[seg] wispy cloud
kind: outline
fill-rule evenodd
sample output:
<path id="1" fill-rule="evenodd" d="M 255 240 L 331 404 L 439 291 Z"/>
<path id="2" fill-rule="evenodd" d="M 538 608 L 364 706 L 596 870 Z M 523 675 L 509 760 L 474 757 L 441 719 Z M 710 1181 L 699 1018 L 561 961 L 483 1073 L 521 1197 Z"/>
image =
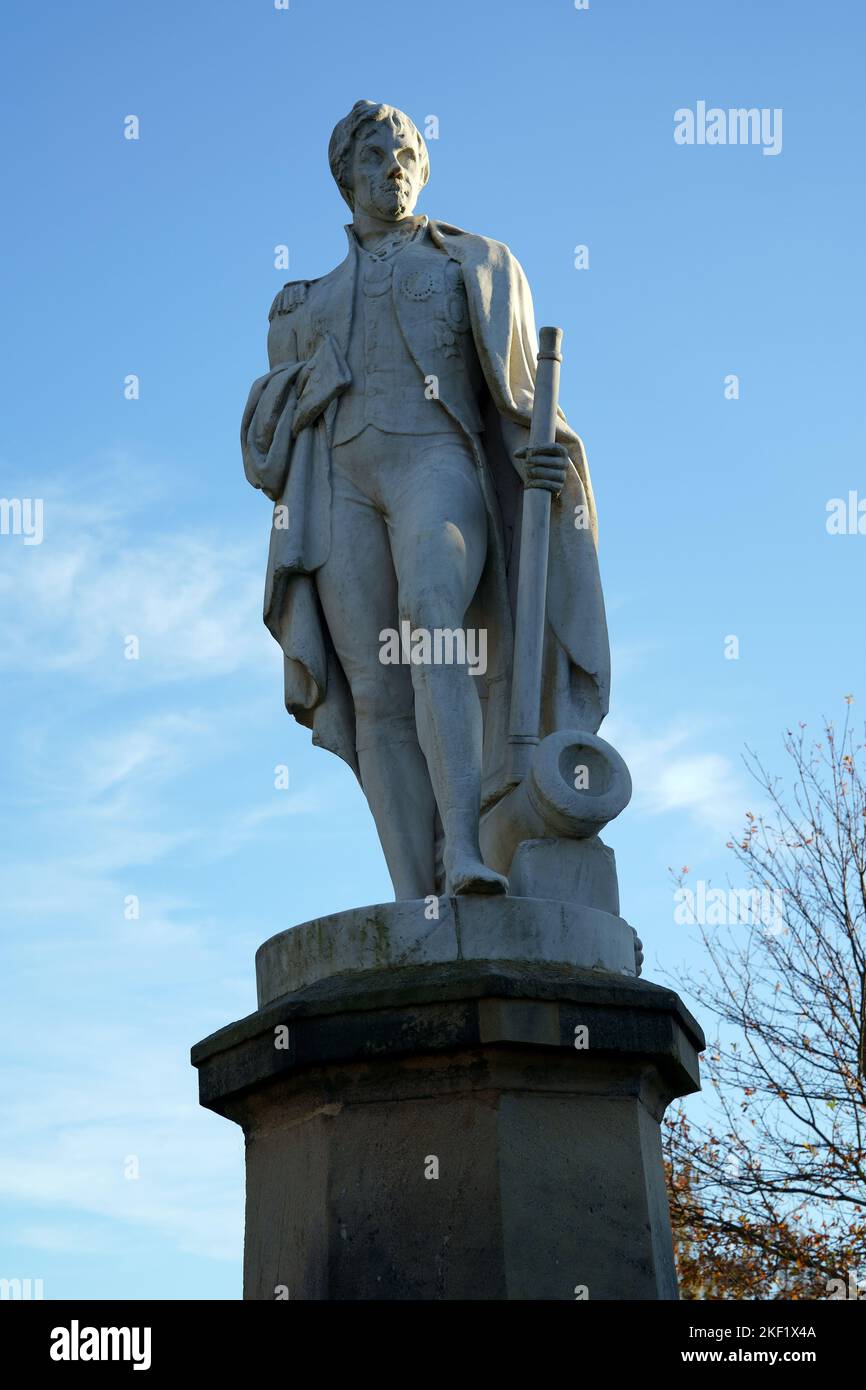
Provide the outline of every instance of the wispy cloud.
<path id="1" fill-rule="evenodd" d="M 209 530 L 199 517 L 187 525 L 176 525 L 172 513 L 151 516 L 158 487 L 152 475 L 144 481 L 120 466 L 82 475 L 77 482 L 59 477 L 44 481 L 45 537 L 40 546 L 0 545 L 0 669 L 76 673 L 109 688 L 129 679 L 131 666 L 142 684 L 226 673 L 261 658 L 271 641 L 260 621 L 264 571 L 261 545 Z M 138 640 L 138 658 L 127 657 L 129 636 Z"/>
<path id="2" fill-rule="evenodd" d="M 225 910 L 212 891 L 211 865 L 237 862 L 244 881 L 252 882 L 266 844 L 286 845 L 290 818 L 330 813 L 336 795 L 327 771 L 311 785 L 273 788 L 273 752 L 256 741 L 264 717 L 280 716 L 279 651 L 261 624 L 262 538 L 253 547 L 198 523 L 178 524 L 152 471 L 141 485 L 135 470 L 113 460 L 102 471 L 44 484 L 46 533 L 42 547 L 0 546 L 0 662 L 25 698 L 8 699 L 1 755 L 13 777 L 3 846 L 4 1056 L 0 1190 L 22 1213 L 11 1239 L 35 1251 L 87 1251 L 86 1222 L 94 1221 L 107 1253 L 122 1247 L 131 1226 L 156 1232 L 167 1248 L 216 1259 L 238 1259 L 242 1246 L 242 1137 L 238 1129 L 198 1108 L 189 1043 L 254 1007 L 253 950 L 273 924 L 244 921 L 243 899 Z M 140 921 L 123 915 L 128 894 L 142 893 Z M 123 641 L 132 633 L 141 641 L 138 661 L 124 660 Z M 140 1177 L 124 1177 L 124 1159 L 138 1157 Z M 225 679 L 245 667 L 240 690 Z M 261 776 L 243 775 L 259 758 Z"/>
<path id="3" fill-rule="evenodd" d="M 634 785 L 633 809 L 637 814 L 659 816 L 675 812 L 688 815 L 700 825 L 716 833 L 725 834 L 740 823 L 749 795 L 742 769 L 726 754 L 698 746 L 711 741 L 713 734 L 709 729 L 696 727 L 693 721 L 672 721 L 666 728 L 651 734 L 644 733 L 631 721 L 612 718 L 603 725 L 602 735 L 619 750 L 629 767 Z"/>
<path id="4" fill-rule="evenodd" d="M 43 1250 L 69 1248 L 63 1212 L 111 1219 L 116 1225 L 114 1240 L 125 1226 L 144 1226 L 162 1234 L 168 1247 L 219 1259 L 237 1259 L 242 1245 L 242 1215 L 239 1184 L 243 1164 L 241 1131 L 196 1109 L 193 1079 L 178 1039 L 146 1044 L 136 1028 L 84 1026 L 64 1042 L 62 1062 L 56 1045 L 40 1050 L 40 1088 L 35 1092 L 29 1070 L 18 1073 L 5 1088 L 4 1152 L 0 1168 L 0 1192 L 15 1203 L 58 1212 L 58 1218 L 16 1231 L 15 1242 Z M 202 1183 L 202 1144 L 207 1133 L 207 1181 Z"/>

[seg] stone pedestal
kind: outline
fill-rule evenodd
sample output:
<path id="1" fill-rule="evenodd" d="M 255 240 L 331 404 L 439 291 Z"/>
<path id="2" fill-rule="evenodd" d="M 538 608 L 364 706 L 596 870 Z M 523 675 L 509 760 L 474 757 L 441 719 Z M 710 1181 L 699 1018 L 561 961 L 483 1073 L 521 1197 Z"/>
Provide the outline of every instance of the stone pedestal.
<path id="1" fill-rule="evenodd" d="M 307 924 L 267 941 L 257 955 L 260 1009 L 195 1046 L 201 1103 L 244 1126 L 247 1181 L 244 1297 L 251 1299 L 661 1299 L 677 1297 L 658 1124 L 669 1101 L 697 1089 L 701 1030 L 673 992 L 636 978 L 631 927 L 610 914 L 519 898 L 442 899 L 440 920 L 427 921 L 424 902 L 381 905 Z"/>

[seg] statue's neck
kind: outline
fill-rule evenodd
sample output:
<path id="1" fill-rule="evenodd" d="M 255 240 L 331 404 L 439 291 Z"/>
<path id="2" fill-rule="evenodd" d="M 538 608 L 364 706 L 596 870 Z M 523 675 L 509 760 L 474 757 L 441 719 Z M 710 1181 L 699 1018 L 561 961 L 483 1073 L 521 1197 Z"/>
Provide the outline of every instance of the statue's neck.
<path id="1" fill-rule="evenodd" d="M 415 230 L 424 219 L 417 215 L 410 215 L 397 221 L 386 221 L 359 210 L 353 218 L 352 229 L 360 244 L 373 251 L 379 243 L 399 233 L 409 234 Z"/>

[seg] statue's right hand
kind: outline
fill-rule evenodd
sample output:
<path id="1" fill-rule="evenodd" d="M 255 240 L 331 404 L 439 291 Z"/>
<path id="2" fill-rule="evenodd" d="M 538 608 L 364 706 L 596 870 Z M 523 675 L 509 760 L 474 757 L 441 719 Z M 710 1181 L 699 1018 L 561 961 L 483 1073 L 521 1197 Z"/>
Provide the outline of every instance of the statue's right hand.
<path id="1" fill-rule="evenodd" d="M 523 479 L 525 487 L 545 489 L 557 496 L 565 484 L 569 462 L 569 454 L 565 445 L 554 443 L 535 447 L 528 445 L 516 451 L 514 457 L 522 461 L 524 465 Z"/>

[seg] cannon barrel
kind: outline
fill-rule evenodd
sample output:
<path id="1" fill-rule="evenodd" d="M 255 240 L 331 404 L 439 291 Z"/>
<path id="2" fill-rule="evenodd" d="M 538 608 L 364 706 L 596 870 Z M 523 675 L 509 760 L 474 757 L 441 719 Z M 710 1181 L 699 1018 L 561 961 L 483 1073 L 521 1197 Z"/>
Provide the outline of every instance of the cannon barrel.
<path id="1" fill-rule="evenodd" d="M 621 755 L 599 735 L 566 729 L 547 736 L 533 749 L 529 770 L 521 782 L 512 788 L 482 817 L 480 833 L 481 850 L 486 864 L 507 876 L 516 847 L 524 840 L 545 838 L 582 839 L 595 835 L 622 811 L 631 798 L 632 787 L 629 771 Z"/>

